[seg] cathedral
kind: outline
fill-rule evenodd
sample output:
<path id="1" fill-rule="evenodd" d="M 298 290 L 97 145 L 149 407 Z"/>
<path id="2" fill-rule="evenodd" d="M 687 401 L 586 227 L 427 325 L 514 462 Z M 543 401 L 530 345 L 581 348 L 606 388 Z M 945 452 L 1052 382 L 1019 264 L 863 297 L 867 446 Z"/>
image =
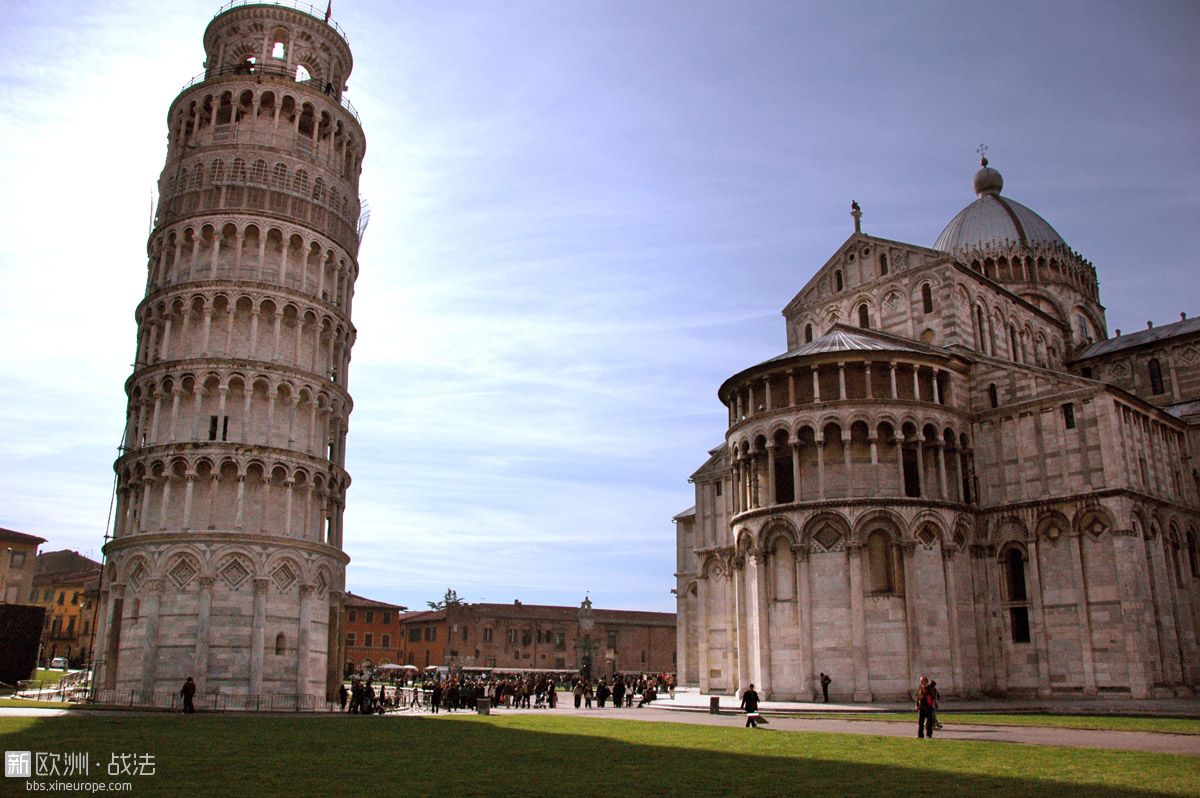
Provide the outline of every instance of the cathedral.
<path id="1" fill-rule="evenodd" d="M 923 673 L 938 681 L 942 693 L 960 696 L 1129 697 L 1190 696 L 1200 676 L 1200 469 L 1200 318 L 1109 337 L 1095 269 L 1037 213 L 1003 194 L 1003 177 L 984 160 L 974 179 L 976 199 L 949 221 L 931 248 L 883 239 L 861 232 L 861 210 L 852 203 L 855 231 L 784 308 L 787 351 L 730 376 L 717 390 L 729 416 L 724 440 L 693 475 L 695 505 L 677 516 L 677 666 L 681 682 L 711 693 L 732 693 L 754 683 L 765 698 L 808 701 L 820 693 L 819 674 L 829 674 L 833 699 L 863 701 L 907 698 Z"/>

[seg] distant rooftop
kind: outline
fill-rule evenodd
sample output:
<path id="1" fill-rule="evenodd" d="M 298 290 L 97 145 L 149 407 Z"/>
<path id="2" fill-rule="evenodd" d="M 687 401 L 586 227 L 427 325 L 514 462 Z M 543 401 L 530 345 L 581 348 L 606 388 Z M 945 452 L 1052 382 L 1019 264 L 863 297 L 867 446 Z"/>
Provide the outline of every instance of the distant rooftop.
<path id="1" fill-rule="evenodd" d="M 0 542 L 9 542 L 29 544 L 38 544 L 45 543 L 46 539 L 36 536 L 3 528 L 0 528 Z"/>
<path id="2" fill-rule="evenodd" d="M 1094 343 L 1073 360 L 1077 361 L 1140 346 L 1158 342 L 1171 338 L 1200 332 L 1200 316 L 1129 334 L 1124 334 Z"/>

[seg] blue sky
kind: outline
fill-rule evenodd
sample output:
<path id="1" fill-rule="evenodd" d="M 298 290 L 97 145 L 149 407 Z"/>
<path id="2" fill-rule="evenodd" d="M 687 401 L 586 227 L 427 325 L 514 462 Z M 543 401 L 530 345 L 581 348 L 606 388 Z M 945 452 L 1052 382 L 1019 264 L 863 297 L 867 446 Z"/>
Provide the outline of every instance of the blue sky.
<path id="1" fill-rule="evenodd" d="M 673 515 L 693 503 L 687 477 L 722 439 L 725 414 L 714 393 L 724 377 L 785 348 L 780 310 L 853 229 L 848 202 L 858 199 L 868 233 L 927 246 L 967 202 L 980 142 L 1005 178 L 1005 193 L 1043 215 L 1099 272 L 1110 328 L 1131 331 L 1200 313 L 1195 253 L 1200 251 L 1200 5 L 1193 3 L 874 3 L 813 5 L 797 2 L 337 2 L 333 16 L 347 32 L 357 60 L 347 96 L 361 114 L 368 141 L 361 189 L 373 212 L 360 254 L 350 388 L 355 397 L 346 462 L 353 478 L 345 521 L 350 590 L 418 608 L 453 586 L 466 600 L 577 603 L 588 589 L 598 606 L 673 610 Z M 1 526 L 46 536 L 46 549 L 71 548 L 96 554 L 103 533 L 134 345 L 133 311 L 145 288 L 145 245 L 154 187 L 165 156 L 167 105 L 203 64 L 201 35 L 218 4 L 188 1 L 4 3 L 0 45 L 0 313 Z"/>

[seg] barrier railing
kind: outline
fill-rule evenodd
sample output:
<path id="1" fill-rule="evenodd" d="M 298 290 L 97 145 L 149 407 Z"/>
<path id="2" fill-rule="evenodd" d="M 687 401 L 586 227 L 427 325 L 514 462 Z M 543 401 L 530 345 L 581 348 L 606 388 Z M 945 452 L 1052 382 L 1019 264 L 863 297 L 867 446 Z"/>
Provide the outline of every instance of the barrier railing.
<path id="1" fill-rule="evenodd" d="M 220 77 L 237 77 L 249 79 L 269 78 L 276 81 L 308 86 L 338 102 L 355 120 L 361 127 L 361 119 L 352 104 L 342 96 L 339 90 L 327 84 L 323 87 L 317 79 L 297 80 L 295 72 L 283 67 L 271 64 L 248 63 L 210 69 L 195 76 L 181 88 L 180 93 L 192 87 Z"/>
<path id="2" fill-rule="evenodd" d="M 232 695 L 212 693 L 204 695 L 198 694 L 194 697 L 194 705 L 197 710 L 216 711 L 311 712 L 335 711 L 337 704 L 305 694 L 242 694 Z M 181 711 L 183 706 L 181 695 L 177 692 L 96 688 L 91 701 L 97 704 L 174 710 Z"/>
<path id="3" fill-rule="evenodd" d="M 220 7 L 214 18 L 235 7 L 254 5 L 278 6 L 296 10 L 323 21 L 337 32 L 346 43 L 350 43 L 344 30 L 335 22 L 331 19 L 326 19 L 326 11 L 329 7 L 323 8 L 307 3 L 302 3 L 295 0 L 289 2 L 285 0 L 274 2 L 262 2 L 262 0 L 233 0 Z"/>

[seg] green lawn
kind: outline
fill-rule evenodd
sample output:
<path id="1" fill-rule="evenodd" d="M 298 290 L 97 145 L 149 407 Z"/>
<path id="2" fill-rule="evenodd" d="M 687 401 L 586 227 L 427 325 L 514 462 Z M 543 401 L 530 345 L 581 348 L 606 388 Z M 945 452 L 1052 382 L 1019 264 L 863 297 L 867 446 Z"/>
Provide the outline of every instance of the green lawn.
<path id="1" fill-rule="evenodd" d="M 43 682 L 46 687 L 53 685 L 57 685 L 67 673 L 59 669 L 42 669 L 37 669 L 33 680 Z"/>
<path id="2" fill-rule="evenodd" d="M 839 796 L 856 795 L 984 797 L 1085 795 L 1089 797 L 1200 795 L 1200 757 L 1018 746 L 996 743 L 803 733 L 679 724 L 548 716 L 475 716 L 398 718 L 346 716 L 240 717 L 235 715 L 97 716 L 75 713 L 69 718 L 0 718 L 0 742 L 5 750 L 89 752 L 95 778 L 114 753 L 152 754 L 155 759 L 156 775 L 132 778 L 135 795 L 249 795 L 554 796 Z"/>
<path id="3" fill-rule="evenodd" d="M 1017 714 L 967 713 L 939 711 L 938 719 L 947 726 L 958 724 L 1010 726 L 1029 726 L 1072 729 L 1160 732 L 1195 735 L 1200 733 L 1200 718 L 1178 718 L 1143 716 L 1101 716 L 1024 713 Z M 789 713 L 780 717 L 799 717 L 803 718 L 872 721 L 915 722 L 916 712 L 865 712 L 861 713 Z"/>
<path id="4" fill-rule="evenodd" d="M 0 698 L 0 708 L 41 708 L 60 709 L 69 708 L 75 706 L 72 702 L 67 702 L 25 699 L 13 698 Z"/>

